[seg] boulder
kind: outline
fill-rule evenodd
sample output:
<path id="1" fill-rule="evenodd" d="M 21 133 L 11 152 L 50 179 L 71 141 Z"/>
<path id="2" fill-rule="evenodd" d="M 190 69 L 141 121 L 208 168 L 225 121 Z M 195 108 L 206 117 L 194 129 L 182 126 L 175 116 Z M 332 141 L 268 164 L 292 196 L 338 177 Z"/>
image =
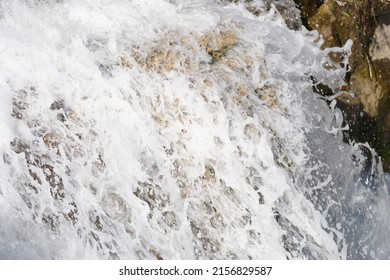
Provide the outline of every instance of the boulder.
<path id="1" fill-rule="evenodd" d="M 322 1 L 294 0 L 301 10 L 302 20 L 308 29 L 317 29 L 324 40 L 323 48 L 342 46 L 351 38 L 354 42 L 349 59 L 350 71 L 346 77 L 346 85 L 343 89 L 346 93 L 338 98 L 342 103 L 345 118 L 351 128 L 348 137 L 358 142 L 368 142 L 377 149 L 383 160 L 385 169 L 390 170 L 390 143 L 390 122 L 390 1 L 380 0 L 373 1 L 369 0 L 356 1 L 352 0 L 326 0 Z M 334 54 L 331 59 L 338 62 L 342 61 L 339 54 Z"/>
<path id="2" fill-rule="evenodd" d="M 294 30 L 300 30 L 302 26 L 301 15 L 300 11 L 296 6 L 294 0 L 266 0 L 265 2 L 267 7 L 268 7 L 272 4 L 274 5 L 285 21 L 287 26 L 291 29 Z"/>
<path id="3" fill-rule="evenodd" d="M 390 169 L 390 96 L 390 9 L 381 10 L 381 15 L 376 18 L 377 23 L 372 42 L 370 46 L 369 53 L 373 64 L 377 72 L 375 73 L 382 88 L 385 94 L 384 94 L 378 107 L 378 124 L 377 129 L 378 139 L 377 148 L 379 152 L 384 160 L 385 169 Z M 383 13 L 387 10 L 387 14 Z M 387 6 L 389 9 L 390 3 Z"/>

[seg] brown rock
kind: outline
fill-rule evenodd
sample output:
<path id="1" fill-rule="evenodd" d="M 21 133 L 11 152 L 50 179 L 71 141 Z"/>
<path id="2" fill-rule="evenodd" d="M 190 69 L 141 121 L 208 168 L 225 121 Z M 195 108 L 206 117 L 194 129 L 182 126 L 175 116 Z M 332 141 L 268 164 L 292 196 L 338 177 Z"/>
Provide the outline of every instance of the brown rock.
<path id="1" fill-rule="evenodd" d="M 236 45 L 238 40 L 236 32 L 228 31 L 226 32 L 221 32 L 218 34 L 208 34 L 202 37 L 198 42 L 201 47 L 207 51 L 214 60 L 220 59 L 227 51 L 231 49 Z"/>

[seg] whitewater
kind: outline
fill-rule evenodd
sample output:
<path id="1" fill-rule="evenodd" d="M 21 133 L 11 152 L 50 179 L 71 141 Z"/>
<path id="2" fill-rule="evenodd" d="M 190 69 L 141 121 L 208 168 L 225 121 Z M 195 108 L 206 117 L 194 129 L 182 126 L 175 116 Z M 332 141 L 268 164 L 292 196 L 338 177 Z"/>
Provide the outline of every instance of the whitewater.
<path id="1" fill-rule="evenodd" d="M 343 130 L 348 130 L 335 98 L 325 98 L 313 92 L 313 81 L 326 85 L 336 92 L 340 92 L 348 66 L 347 61 L 352 42 L 341 48 L 321 50 L 322 41 L 316 31 L 290 30 L 274 7 L 268 9 L 262 1 L 247 3 L 211 0 L 164 1 L 128 0 L 44 0 L 1 0 L 0 8 L 0 259 L 390 259 L 389 190 L 379 157 L 366 143 L 343 142 Z M 337 65 L 328 56 L 330 51 L 342 54 L 345 60 Z"/>

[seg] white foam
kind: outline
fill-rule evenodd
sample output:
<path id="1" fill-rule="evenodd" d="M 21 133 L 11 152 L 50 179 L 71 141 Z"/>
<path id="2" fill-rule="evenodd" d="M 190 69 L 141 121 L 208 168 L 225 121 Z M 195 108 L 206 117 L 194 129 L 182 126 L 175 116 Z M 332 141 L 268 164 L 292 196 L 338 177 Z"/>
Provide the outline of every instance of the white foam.
<path id="1" fill-rule="evenodd" d="M 346 244 L 353 241 L 344 236 L 345 222 L 331 223 L 341 217 L 327 216 L 322 199 L 320 204 L 312 197 L 311 188 L 328 190 L 330 184 L 345 189 L 352 183 L 338 178 L 337 163 L 354 166 L 350 159 L 351 147 L 341 142 L 342 119 L 311 91 L 310 74 L 335 89 L 340 87 L 346 69 L 336 65 L 334 72 L 321 68 L 329 50 L 321 51 L 314 32 L 289 30 L 274 10 L 256 17 L 239 5 L 224 6 L 213 1 L 153 1 L 153 6 L 147 1 L 70 1 L 58 2 L 53 1 L 21 3 L 17 1 L 2 1 L 3 16 L 0 20 L 1 44 L 5 46 L 0 53 L 1 131 L 0 150 L 4 160 L 0 161 L 0 194 L 1 210 L 0 258 L 116 258 L 217 259 L 238 258 L 245 259 L 320 258 L 335 259 L 347 257 Z M 237 43 L 229 47 L 220 60 L 214 61 L 198 43 L 202 36 L 230 33 L 237 34 Z M 152 67 L 147 59 L 173 51 L 175 60 L 170 69 L 164 69 L 165 61 Z M 309 171 L 331 165 L 325 180 Z M 326 147 L 315 145 L 317 132 L 329 142 Z M 352 178 L 360 171 L 351 167 L 345 177 Z M 390 252 L 386 247 L 382 254 L 373 249 L 375 257 L 383 257 Z M 334 197 L 323 195 L 325 202 L 333 203 Z M 375 238 L 376 245 L 389 238 Z M 383 201 L 381 211 L 389 210 Z M 327 133 L 325 129 L 334 131 L 337 136 Z M 336 51 L 348 51 L 349 46 Z"/>

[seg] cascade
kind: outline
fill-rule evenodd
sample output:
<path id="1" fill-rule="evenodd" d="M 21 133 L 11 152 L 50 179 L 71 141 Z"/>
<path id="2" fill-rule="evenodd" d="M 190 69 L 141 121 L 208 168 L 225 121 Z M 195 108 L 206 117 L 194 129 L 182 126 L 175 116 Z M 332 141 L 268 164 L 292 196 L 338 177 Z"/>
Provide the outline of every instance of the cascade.
<path id="1" fill-rule="evenodd" d="M 0 259 L 390 259 L 389 187 L 388 179 L 374 150 L 365 143 L 343 143 L 342 132 L 348 129 L 334 99 L 321 97 L 313 92 L 313 80 L 320 82 L 336 92 L 340 91 L 348 66 L 347 60 L 352 41 L 340 48 L 322 50 L 317 31 L 290 30 L 275 8 L 268 11 L 260 0 L 251 12 L 243 4 L 230 1 L 203 0 L 172 1 L 120 0 L 17 1 L 5 0 L 0 3 L 0 208 Z M 337 65 L 328 56 L 329 52 L 338 52 L 346 58 Z"/>

